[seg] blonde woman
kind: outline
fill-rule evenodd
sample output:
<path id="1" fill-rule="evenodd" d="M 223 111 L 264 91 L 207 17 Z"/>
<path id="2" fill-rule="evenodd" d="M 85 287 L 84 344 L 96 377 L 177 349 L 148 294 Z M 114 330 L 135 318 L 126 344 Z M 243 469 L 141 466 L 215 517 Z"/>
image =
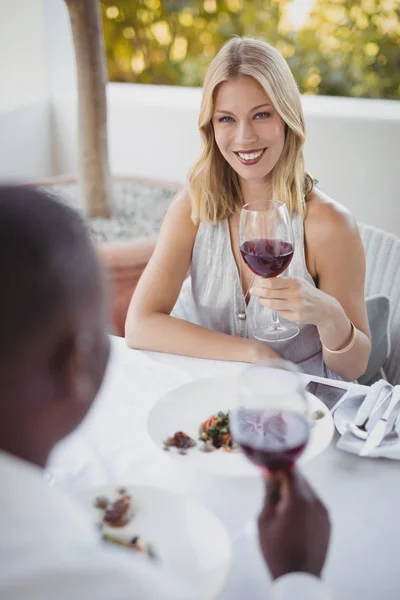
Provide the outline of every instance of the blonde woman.
<path id="1" fill-rule="evenodd" d="M 370 335 L 364 299 L 365 262 L 363 248 L 355 220 L 347 210 L 315 187 L 313 179 L 305 170 L 302 149 L 305 138 L 304 120 L 298 88 L 286 61 L 275 49 L 266 43 L 251 39 L 234 38 L 225 44 L 212 62 L 205 77 L 199 124 L 203 145 L 201 156 L 191 170 L 187 190 L 174 200 L 165 218 L 155 251 L 133 295 L 126 323 L 126 339 L 130 347 L 203 358 L 249 362 L 280 356 L 298 363 L 306 373 L 350 380 L 358 378 L 365 371 L 370 351 Z M 251 201 L 278 199 L 286 204 L 291 216 L 295 239 L 295 254 L 285 277 L 265 279 L 255 278 L 244 263 L 239 250 L 238 226 L 241 207 Z M 252 338 L 249 324 L 258 301 L 265 309 L 266 319 L 270 310 L 276 310 L 281 317 L 299 323 L 301 333 L 292 340 L 267 344 Z"/>

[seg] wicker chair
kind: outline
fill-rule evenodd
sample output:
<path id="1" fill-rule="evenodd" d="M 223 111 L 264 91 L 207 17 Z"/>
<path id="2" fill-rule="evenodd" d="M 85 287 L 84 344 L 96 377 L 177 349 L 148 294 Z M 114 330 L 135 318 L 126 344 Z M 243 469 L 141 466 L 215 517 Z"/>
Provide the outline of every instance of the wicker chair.
<path id="1" fill-rule="evenodd" d="M 395 385 L 400 383 L 400 254 L 400 239 L 394 235 L 372 226 L 360 223 L 359 228 L 366 255 L 366 276 L 365 289 L 366 297 L 382 294 L 386 296 L 391 300 L 390 337 L 390 352 L 383 366 L 384 372 L 389 382 Z"/>

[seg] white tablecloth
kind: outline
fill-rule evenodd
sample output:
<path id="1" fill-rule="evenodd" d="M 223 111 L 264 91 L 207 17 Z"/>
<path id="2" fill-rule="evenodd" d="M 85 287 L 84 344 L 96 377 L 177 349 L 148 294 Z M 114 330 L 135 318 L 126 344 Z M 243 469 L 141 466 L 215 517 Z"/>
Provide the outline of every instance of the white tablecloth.
<path id="1" fill-rule="evenodd" d="M 49 463 L 56 482 L 70 490 L 105 484 L 141 484 L 158 486 L 187 494 L 208 506 L 223 522 L 232 536 L 234 547 L 234 561 L 229 578 L 218 600 L 266 600 L 268 596 L 268 577 L 260 556 L 254 534 L 245 524 L 256 515 L 262 501 L 263 487 L 261 480 L 249 478 L 239 486 L 237 480 L 215 478 L 183 469 L 153 445 L 146 433 L 146 419 L 149 410 L 160 397 L 173 388 L 192 380 L 208 376 L 236 374 L 244 365 L 128 350 L 121 338 L 112 338 L 112 354 L 105 380 L 96 403 L 81 427 L 55 450 Z M 303 471 L 329 507 L 333 524 L 333 536 L 325 576 L 338 600 L 361 598 L 365 600 L 398 600 L 400 585 L 398 543 L 400 539 L 400 466 L 398 462 L 381 459 L 363 459 L 335 449 L 335 440 L 326 451 L 303 467 Z"/>

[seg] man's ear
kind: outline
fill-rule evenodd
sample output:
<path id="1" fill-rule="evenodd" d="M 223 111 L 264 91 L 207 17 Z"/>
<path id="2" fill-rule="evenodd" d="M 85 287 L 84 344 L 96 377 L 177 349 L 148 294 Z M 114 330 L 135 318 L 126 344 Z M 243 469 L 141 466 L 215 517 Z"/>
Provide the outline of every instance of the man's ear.
<path id="1" fill-rule="evenodd" d="M 67 333 L 63 337 L 59 338 L 52 349 L 50 360 L 50 367 L 52 375 L 57 380 L 57 384 L 63 387 L 68 388 L 70 384 L 70 380 L 74 369 L 74 364 L 76 361 L 76 337 L 71 333 Z"/>
<path id="2" fill-rule="evenodd" d="M 59 393 L 61 397 L 68 397 L 77 401 L 82 404 L 90 402 L 91 397 L 92 385 L 88 369 L 88 354 L 90 351 L 90 344 L 87 338 L 79 333 L 75 335 L 71 333 L 66 335 L 57 342 L 53 350 L 51 358 L 51 371 Z"/>
<path id="3" fill-rule="evenodd" d="M 71 363 L 71 377 L 73 385 L 74 397 L 77 402 L 83 406 L 90 406 L 97 392 L 92 376 L 90 365 L 93 348 L 93 338 L 87 334 L 79 333 L 75 339 L 75 349 Z"/>

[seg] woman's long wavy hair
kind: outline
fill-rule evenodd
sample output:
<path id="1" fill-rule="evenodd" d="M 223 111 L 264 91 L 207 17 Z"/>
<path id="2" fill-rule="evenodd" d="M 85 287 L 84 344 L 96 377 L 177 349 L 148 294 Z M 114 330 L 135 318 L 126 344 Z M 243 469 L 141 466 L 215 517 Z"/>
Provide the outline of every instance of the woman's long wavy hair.
<path id="1" fill-rule="evenodd" d="M 252 76 L 264 89 L 286 125 L 285 143 L 281 155 L 271 173 L 272 197 L 286 203 L 290 214 L 298 213 L 304 217 L 304 197 L 313 189 L 313 179 L 305 170 L 302 148 L 305 140 L 305 124 L 298 87 L 287 63 L 278 51 L 265 42 L 248 38 L 234 37 L 225 44 L 211 63 L 204 81 L 203 94 L 199 118 L 199 127 L 203 145 L 201 155 L 190 171 L 189 180 L 192 205 L 192 218 L 195 223 L 203 222 L 208 223 L 224 219 L 235 213 L 243 205 L 243 200 L 238 176 L 220 152 L 215 140 L 212 118 L 215 91 L 220 84 L 240 75 Z"/>

